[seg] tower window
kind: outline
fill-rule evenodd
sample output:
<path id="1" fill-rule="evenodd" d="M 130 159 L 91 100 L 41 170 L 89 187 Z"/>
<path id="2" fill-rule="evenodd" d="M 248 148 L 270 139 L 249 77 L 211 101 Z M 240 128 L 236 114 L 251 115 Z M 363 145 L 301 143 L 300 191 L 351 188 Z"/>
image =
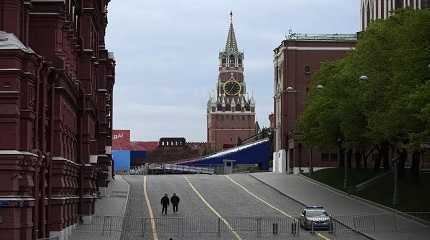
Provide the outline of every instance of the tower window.
<path id="1" fill-rule="evenodd" d="M 226 58 L 222 58 L 222 66 L 225 66 L 227 62 Z"/>
<path id="2" fill-rule="evenodd" d="M 235 64 L 235 57 L 232 55 L 231 54 L 229 61 L 230 66 L 234 66 Z"/>
<path id="3" fill-rule="evenodd" d="M 242 66 L 242 59 L 240 58 L 239 57 L 238 62 L 239 66 Z"/>

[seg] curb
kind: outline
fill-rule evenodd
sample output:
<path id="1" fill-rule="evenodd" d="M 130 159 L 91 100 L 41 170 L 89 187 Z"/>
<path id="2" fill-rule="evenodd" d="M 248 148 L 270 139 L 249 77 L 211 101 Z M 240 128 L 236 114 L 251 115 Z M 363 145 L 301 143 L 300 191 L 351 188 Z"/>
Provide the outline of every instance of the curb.
<path id="1" fill-rule="evenodd" d="M 124 226 L 124 220 L 128 204 L 130 192 L 130 185 L 125 179 L 122 175 L 117 175 L 117 179 L 119 176 L 122 182 L 123 181 L 127 186 L 127 194 L 124 206 L 123 205 L 121 219 L 122 219 L 120 225 L 122 230 Z M 121 239 L 122 233 L 118 236 L 118 240 Z M 118 179 L 113 180 L 116 181 L 118 181 Z"/>
<path id="2" fill-rule="evenodd" d="M 128 204 L 130 192 L 130 184 L 121 176 L 122 181 L 124 181 L 127 185 L 127 195 L 126 199 L 125 204 L 122 210 L 122 217 L 124 217 L 125 216 L 126 210 Z"/>
<path id="3" fill-rule="evenodd" d="M 303 206 L 306 206 L 306 204 L 284 193 L 278 189 L 269 184 L 255 176 L 251 175 L 253 174 L 248 174 L 248 175 L 265 185 L 274 190 L 283 196 L 284 196 Z M 336 221 L 346 228 L 351 230 L 356 233 L 363 236 L 364 237 L 371 240 L 377 240 L 376 238 L 369 235 L 360 231 L 354 229 L 341 222 L 336 219 L 335 219 Z"/>
<path id="4" fill-rule="evenodd" d="M 354 194 L 350 194 L 341 190 L 332 187 L 328 185 L 313 179 L 307 176 L 303 175 L 299 175 L 299 176 L 320 186 L 321 187 L 326 188 L 344 196 L 355 199 L 356 200 L 362 201 L 374 207 L 382 208 L 383 209 L 390 212 L 395 213 L 411 220 L 413 220 L 417 222 L 426 226 L 429 226 L 430 224 L 429 222 L 409 214 L 393 208 L 384 205 L 355 195 Z"/>

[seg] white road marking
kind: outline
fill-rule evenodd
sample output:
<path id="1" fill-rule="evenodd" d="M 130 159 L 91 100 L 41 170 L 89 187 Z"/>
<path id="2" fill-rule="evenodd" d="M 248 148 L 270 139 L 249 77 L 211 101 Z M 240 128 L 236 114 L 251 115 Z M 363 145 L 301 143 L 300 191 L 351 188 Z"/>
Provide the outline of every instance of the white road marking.
<path id="1" fill-rule="evenodd" d="M 331 240 L 331 239 L 327 237 L 322 234 L 317 232 L 316 234 L 321 238 L 325 240 Z"/>
<path id="2" fill-rule="evenodd" d="M 250 191 L 245 187 L 231 178 L 230 176 L 226 175 L 225 176 L 225 177 L 248 193 L 249 194 L 258 200 L 262 202 L 271 208 L 277 211 L 285 216 L 286 216 L 294 220 L 295 218 L 292 216 L 288 214 L 284 211 L 272 205 L 263 199 L 256 195 Z"/>
<path id="3" fill-rule="evenodd" d="M 284 211 L 272 205 L 260 197 L 253 193 L 245 187 L 236 181 L 231 178 L 230 176 L 226 175 L 225 176 L 225 177 L 248 193 L 249 194 L 258 200 L 262 202 L 271 208 L 288 217 L 292 219 L 292 220 L 296 219 L 294 217 L 288 214 Z M 325 240 L 330 240 L 330 239 L 320 233 L 317 233 L 317 235 L 321 238 Z"/>
<path id="4" fill-rule="evenodd" d="M 229 222 L 225 219 L 211 206 L 197 189 L 196 189 L 188 178 L 189 177 L 184 176 L 185 179 L 189 185 L 196 194 L 205 204 L 214 214 L 222 220 L 227 227 L 233 234 L 237 240 L 242 240 L 242 239 L 239 235 L 231 226 Z"/>
<path id="5" fill-rule="evenodd" d="M 149 198 L 147 190 L 147 176 L 144 176 L 144 194 L 146 202 L 148 209 L 149 214 L 151 219 L 151 224 L 153 236 L 153 240 L 158 240 L 158 236 L 156 228 L 156 225 L 152 209 Z"/>

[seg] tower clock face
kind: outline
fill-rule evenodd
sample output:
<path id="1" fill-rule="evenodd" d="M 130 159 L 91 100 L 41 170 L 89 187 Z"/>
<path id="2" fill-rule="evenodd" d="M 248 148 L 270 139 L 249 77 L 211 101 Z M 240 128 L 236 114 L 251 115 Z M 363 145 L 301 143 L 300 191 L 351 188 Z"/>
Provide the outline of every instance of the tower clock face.
<path id="1" fill-rule="evenodd" d="M 241 90 L 241 86 L 239 82 L 235 81 L 228 81 L 224 83 L 224 91 L 226 95 L 232 96 L 239 95 L 239 94 Z"/>

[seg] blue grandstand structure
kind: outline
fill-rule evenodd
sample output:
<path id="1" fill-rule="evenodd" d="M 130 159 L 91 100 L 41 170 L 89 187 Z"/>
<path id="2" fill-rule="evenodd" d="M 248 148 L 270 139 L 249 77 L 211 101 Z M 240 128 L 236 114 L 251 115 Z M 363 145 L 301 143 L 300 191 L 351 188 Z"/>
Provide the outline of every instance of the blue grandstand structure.
<path id="1" fill-rule="evenodd" d="M 233 161 L 234 166 L 240 166 L 253 165 L 258 166 L 260 170 L 269 170 L 269 159 L 271 155 L 271 143 L 269 139 L 264 139 L 252 143 L 240 146 L 226 150 L 207 156 L 196 159 L 184 161 L 177 164 L 183 165 L 199 167 L 216 167 L 223 166 L 225 160 Z"/>

